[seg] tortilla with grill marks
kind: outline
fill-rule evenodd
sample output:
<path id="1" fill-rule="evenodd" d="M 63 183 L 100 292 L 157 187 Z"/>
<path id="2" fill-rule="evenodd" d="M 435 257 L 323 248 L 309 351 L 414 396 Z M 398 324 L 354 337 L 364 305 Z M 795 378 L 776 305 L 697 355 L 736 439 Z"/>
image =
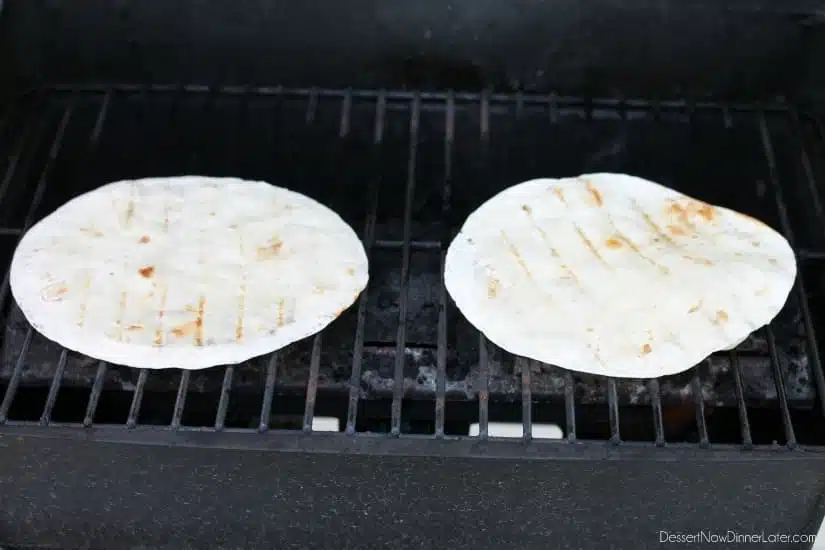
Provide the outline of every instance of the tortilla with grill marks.
<path id="1" fill-rule="evenodd" d="M 623 174 L 598 173 L 572 178 L 531 180 L 511 187 L 488 200 L 470 215 L 446 252 L 445 286 L 461 313 L 491 341 L 511 353 L 583 373 L 630 378 L 652 378 L 686 371 L 714 352 L 734 348 L 752 332 L 770 322 L 784 306 L 798 271 L 793 250 L 782 235 L 757 219 L 717 206 L 710 205 L 651 181 Z"/>
<path id="2" fill-rule="evenodd" d="M 13 257 L 10 278 L 11 290 L 24 316 L 40 334 L 67 348 L 109 362 L 133 367 L 198 369 L 236 363 L 282 348 L 320 331 L 351 306 L 368 282 L 368 264 L 364 248 L 354 231 L 334 211 L 304 195 L 263 182 L 236 179 L 188 176 L 121 181 L 106 185 L 69 201 L 31 228 L 22 238 Z"/>

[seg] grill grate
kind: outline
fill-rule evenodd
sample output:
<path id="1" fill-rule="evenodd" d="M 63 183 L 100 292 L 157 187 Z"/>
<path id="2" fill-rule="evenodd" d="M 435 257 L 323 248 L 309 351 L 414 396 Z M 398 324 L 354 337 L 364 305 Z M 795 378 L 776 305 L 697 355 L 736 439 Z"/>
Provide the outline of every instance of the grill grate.
<path id="1" fill-rule="evenodd" d="M 793 449 L 825 447 L 825 385 L 815 329 L 823 322 L 810 304 L 822 298 L 825 218 L 816 177 L 824 174 L 822 121 L 787 104 L 749 105 L 677 101 L 595 100 L 525 95 L 179 87 L 103 87 L 42 89 L 10 104 L 0 120 L 0 253 L 6 265 L 20 236 L 33 223 L 75 195 L 116 179 L 188 173 L 263 179 L 309 194 L 337 211 L 362 234 L 371 265 L 371 284 L 354 306 L 324 332 L 281 351 L 242 364 L 195 372 L 137 370 L 96 361 L 56 346 L 33 331 L 12 302 L 7 272 L 0 289 L 5 324 L 0 361 L 0 430 L 96 428 L 144 437 L 156 432 L 217 432 L 258 438 L 269 432 L 314 433 L 318 417 L 334 417 L 344 438 L 378 432 L 397 437 L 496 439 L 502 421 L 520 425 L 516 437 L 526 441 L 545 439 L 544 424 L 556 424 L 565 444 L 595 440 L 623 446 L 662 447 L 689 443 L 697 448 Z M 757 216 L 782 231 L 799 255 L 800 275 L 786 307 L 773 323 L 733 351 L 715 354 L 685 374 L 648 381 L 615 380 L 576 374 L 504 353 L 471 328 L 449 300 L 441 275 L 447 245 L 469 211 L 500 189 L 532 177 L 570 175 L 588 171 L 624 171 L 655 179 L 692 195 Z"/>

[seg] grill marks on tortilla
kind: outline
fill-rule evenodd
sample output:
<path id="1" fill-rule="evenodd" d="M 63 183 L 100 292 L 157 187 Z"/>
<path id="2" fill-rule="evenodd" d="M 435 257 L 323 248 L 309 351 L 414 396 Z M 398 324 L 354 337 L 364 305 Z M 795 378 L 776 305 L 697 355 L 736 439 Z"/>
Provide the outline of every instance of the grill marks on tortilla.
<path id="1" fill-rule="evenodd" d="M 677 243 L 667 234 L 641 206 L 635 199 L 631 201 L 634 212 L 640 216 L 657 237 L 672 246 L 677 247 Z"/>
<path id="2" fill-rule="evenodd" d="M 696 237 L 697 227 L 692 220 L 698 217 L 702 223 L 712 223 L 716 216 L 716 211 L 714 207 L 701 201 L 693 199 L 686 198 L 677 200 L 672 199 L 668 200 L 668 205 L 665 210 L 665 214 L 677 221 L 679 225 L 675 224 L 671 226 L 674 234 L 680 233 L 679 226 L 681 226 L 688 229 L 691 236 Z"/>
<path id="3" fill-rule="evenodd" d="M 668 233 L 678 237 L 688 236 L 688 232 L 684 230 L 681 226 L 671 224 L 667 225 L 667 232 L 663 231 L 648 213 L 639 205 L 637 201 L 633 200 L 632 203 L 634 211 L 641 217 L 658 238 L 674 248 L 685 250 L 684 246 L 672 238 Z M 712 266 L 713 262 L 705 258 L 697 257 L 684 253 L 683 258 L 696 263 L 708 266 Z M 705 208 L 713 208 L 701 202 L 704 206 L 698 207 L 697 212 L 704 212 L 707 219 L 712 219 L 714 215 L 712 211 L 708 212 Z M 682 212 L 681 207 L 679 211 Z"/>
<path id="4" fill-rule="evenodd" d="M 154 342 L 154 346 L 162 346 L 164 342 L 164 338 L 163 321 L 167 303 L 168 287 L 164 286 L 161 297 L 161 300 Z"/>
<path id="5" fill-rule="evenodd" d="M 496 278 L 492 277 L 488 279 L 487 292 L 488 298 L 491 299 L 495 298 L 498 294 L 500 289 L 500 281 Z"/>
<path id="6" fill-rule="evenodd" d="M 508 247 L 511 253 L 516 260 L 527 275 L 528 279 L 533 280 L 533 277 L 523 258 L 520 254 L 516 246 L 512 242 L 506 233 L 502 230 L 500 234 L 503 239 Z"/>
<path id="7" fill-rule="evenodd" d="M 596 206 L 601 207 L 605 204 L 602 196 L 599 190 L 593 185 L 591 181 L 587 180 L 585 183 L 587 190 Z"/>
<path id="8" fill-rule="evenodd" d="M 276 257 L 280 252 L 283 246 L 283 242 L 278 236 L 274 236 L 268 241 L 267 245 L 258 248 L 256 256 L 257 261 L 265 261 Z"/>
<path id="9" fill-rule="evenodd" d="M 103 237 L 104 233 L 98 230 L 93 227 L 82 227 L 81 229 L 80 227 L 80 232 L 85 234 L 91 237 Z"/>
<path id="10" fill-rule="evenodd" d="M 612 216 L 608 214 L 608 220 L 611 226 L 616 231 L 613 239 L 621 242 L 628 246 L 631 250 L 648 263 L 657 268 L 661 273 L 666 275 L 670 274 L 670 270 L 665 266 L 660 264 L 642 252 L 639 246 L 623 233 L 618 228 Z"/>
<path id="11" fill-rule="evenodd" d="M 135 213 L 136 206 L 134 198 L 130 198 L 127 207 L 125 214 L 125 225 L 127 228 L 131 226 Z"/>
<path id="12" fill-rule="evenodd" d="M 585 245 L 596 258 L 604 265 L 609 268 L 611 268 L 610 264 L 603 258 L 597 249 L 590 240 L 584 232 L 581 227 L 574 223 L 573 225 L 575 230 L 579 235 Z"/>
<path id="13" fill-rule="evenodd" d="M 245 303 L 247 291 L 248 275 L 245 264 L 242 268 L 241 281 L 239 290 L 238 309 L 235 331 L 235 339 L 236 343 L 242 343 L 244 338 L 244 329 Z M 245 250 L 243 238 L 243 234 L 239 233 L 239 250 L 241 258 L 245 258 Z"/>
<path id="14" fill-rule="evenodd" d="M 204 311 L 206 300 L 204 296 L 201 296 L 199 300 L 198 311 L 197 316 L 195 320 L 196 328 L 195 338 L 195 342 L 197 346 L 203 346 L 203 325 Z"/>
<path id="15" fill-rule="evenodd" d="M 285 325 L 285 300 L 282 296 L 278 302 L 278 313 L 277 324 L 278 328 L 283 328 Z"/>
<path id="16" fill-rule="evenodd" d="M 117 337 L 119 341 L 123 341 L 123 320 L 125 313 L 127 301 L 127 292 L 121 292 L 120 301 L 119 307 L 118 318 L 116 322 L 117 332 Z"/>
<path id="17" fill-rule="evenodd" d="M 204 311 L 206 303 L 206 298 L 201 294 L 196 311 L 196 316 L 193 321 L 180 325 L 172 329 L 172 334 L 179 338 L 183 338 L 192 334 L 194 339 L 195 345 L 199 347 L 203 345 L 203 327 Z"/>
<path id="18" fill-rule="evenodd" d="M 84 275 L 83 290 L 83 296 L 79 311 L 79 316 L 77 324 L 78 328 L 83 328 L 85 324 L 88 306 L 89 292 L 91 285 L 91 273 L 87 270 Z"/>
<path id="19" fill-rule="evenodd" d="M 540 238 L 551 254 L 554 259 L 561 260 L 561 257 L 558 251 L 552 244 L 546 233 L 536 221 L 532 215 L 532 209 L 527 205 L 522 205 L 522 209 L 526 214 L 534 230 L 539 234 Z M 577 285 L 580 285 L 580 281 L 575 272 L 566 265 L 564 264 L 560 264 L 561 267 Z"/>

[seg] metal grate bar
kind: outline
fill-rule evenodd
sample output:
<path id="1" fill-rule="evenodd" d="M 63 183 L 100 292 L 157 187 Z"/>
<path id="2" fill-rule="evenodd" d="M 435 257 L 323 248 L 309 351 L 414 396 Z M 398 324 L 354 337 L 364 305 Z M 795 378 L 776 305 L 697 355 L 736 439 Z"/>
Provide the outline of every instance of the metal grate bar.
<path id="1" fill-rule="evenodd" d="M 178 390 L 171 423 L 170 427 L 174 430 L 180 429 L 187 396 L 188 386 L 191 372 L 187 369 L 182 371 Z"/>
<path id="2" fill-rule="evenodd" d="M 825 251 L 817 251 L 799 248 L 796 252 L 799 259 L 802 260 L 822 261 L 825 260 Z"/>
<path id="3" fill-rule="evenodd" d="M 435 437 L 443 437 L 444 431 L 446 400 L 446 369 L 448 340 L 447 331 L 447 309 L 448 303 L 444 277 L 444 272 L 447 247 L 450 240 L 449 212 L 452 188 L 452 162 L 455 125 L 455 103 L 451 94 L 447 101 L 447 108 L 445 113 L 444 168 L 443 194 L 442 201 L 442 245 L 440 261 L 439 296 L 440 307 L 438 321 L 437 363 L 436 384 L 435 419 Z"/>
<path id="4" fill-rule="evenodd" d="M 305 117 L 305 121 L 306 125 L 310 125 L 314 123 L 316 116 L 319 99 L 319 90 L 316 88 L 312 88 L 309 92 Z M 284 92 L 284 90 L 280 86 L 277 94 L 281 100 Z"/>
<path id="5" fill-rule="evenodd" d="M 810 198 L 816 214 L 816 218 L 820 223 L 820 225 L 825 226 L 825 213 L 817 186 L 816 181 L 811 164 L 809 153 L 804 140 L 800 137 L 804 135 L 801 126 L 802 126 L 799 115 L 796 109 L 791 109 L 790 114 L 794 128 L 794 134 L 797 138 L 799 142 L 800 158 Z M 812 123 L 821 136 L 821 128 L 818 120 L 814 119 Z"/>
<path id="6" fill-rule="evenodd" d="M 352 367 L 350 377 L 347 415 L 345 433 L 351 435 L 355 434 L 357 418 L 365 335 L 366 312 L 368 300 L 368 293 L 366 289 L 359 298 Z M 372 181 L 369 195 L 371 196 L 370 207 L 365 224 L 363 241 L 367 258 L 371 260 L 371 254 L 375 239 L 375 233 L 381 176 L 377 175 Z M 381 152 L 383 142 L 386 108 L 386 100 L 384 95 L 380 95 L 376 103 L 376 107 L 373 144 L 373 165 L 378 166 L 382 157 Z"/>
<path id="7" fill-rule="evenodd" d="M 313 345 L 311 354 L 309 378 L 307 386 L 303 424 L 303 431 L 308 433 L 312 431 L 314 412 L 317 394 L 318 381 L 320 368 L 321 354 L 322 337 L 321 333 L 317 333 L 313 339 Z"/>
<path id="8" fill-rule="evenodd" d="M 825 375 L 822 368 L 815 330 L 812 321 L 801 275 L 798 278 L 801 311 L 803 315 L 803 324 L 807 338 L 807 350 L 814 366 L 811 370 L 813 372 L 815 384 L 817 389 L 821 409 L 825 415 Z M 822 215 L 822 207 L 817 188 L 817 184 L 806 148 L 803 143 L 801 147 L 801 156 L 803 168 L 810 193 L 818 215 Z M 813 123 L 821 144 L 825 141 L 825 135 L 820 120 L 814 116 Z M 825 258 L 825 254 L 820 253 L 816 255 L 811 253 L 811 257 Z M 792 116 L 797 116 L 796 111 L 792 111 Z M 825 218 L 819 217 L 820 222 L 824 222 Z"/>
<path id="9" fill-rule="evenodd" d="M 56 370 L 51 382 L 46 402 L 40 418 L 40 424 L 45 426 L 49 424 L 51 416 L 57 397 L 67 361 L 67 357 L 68 353 L 66 349 L 62 349 Z"/>
<path id="10" fill-rule="evenodd" d="M 216 85 L 192 84 L 154 84 L 149 86 L 132 84 L 91 83 L 80 86 L 61 84 L 51 85 L 44 91 L 69 92 L 104 92 L 108 91 L 127 92 L 147 91 L 167 93 L 180 90 L 185 92 L 198 94 L 217 93 L 232 95 L 243 95 L 251 92 L 261 96 L 283 95 L 291 97 L 306 97 L 312 94 L 320 98 L 339 98 L 350 92 L 354 99 L 374 100 L 381 92 L 370 89 L 351 90 L 347 89 L 287 88 L 276 86 Z M 524 94 L 523 99 L 525 106 L 544 106 L 552 102 L 565 106 L 615 108 L 623 102 L 627 108 L 641 109 L 649 108 L 655 104 L 662 110 L 684 111 L 691 102 L 679 99 L 667 100 L 592 98 L 565 96 L 552 93 L 545 95 Z M 710 109 L 719 110 L 723 105 L 734 111 L 744 111 L 787 112 L 790 107 L 781 103 L 766 105 L 761 102 L 736 102 L 725 104 L 715 101 L 699 101 L 692 104 L 698 109 Z M 398 90 L 388 94 L 389 98 L 395 101 L 411 101 L 415 96 L 428 103 L 443 104 L 449 96 L 448 92 L 426 91 L 408 91 Z M 494 103 L 513 103 L 513 95 L 505 93 L 487 93 Z M 467 102 L 477 101 L 478 94 L 473 92 L 454 92 L 456 101 Z"/>
<path id="11" fill-rule="evenodd" d="M 797 300 L 802 314 L 809 356 L 813 366 L 812 370 L 816 384 L 820 409 L 825 415 L 825 378 L 819 352 L 812 320 L 807 301 L 802 273 L 798 273 L 795 285 Z M 784 200 L 779 182 L 774 151 L 764 112 L 760 111 L 758 115 L 759 126 L 762 140 L 763 150 L 769 173 L 769 179 L 773 190 L 781 227 L 785 237 L 793 248 L 794 239 L 786 204 Z M 783 407 L 783 415 L 788 408 Z"/>
<path id="12" fill-rule="evenodd" d="M 225 368 L 224 377 L 222 382 L 221 391 L 214 427 L 219 431 L 224 429 L 226 416 L 229 403 L 235 367 L 230 365 Z"/>
<path id="13" fill-rule="evenodd" d="M 796 440 L 789 409 L 785 382 L 778 357 L 774 332 L 769 324 L 765 329 L 773 374 L 782 417 L 783 425 L 788 448 L 792 448 L 796 447 Z"/>
<path id="14" fill-rule="evenodd" d="M 66 129 L 72 116 L 74 106 L 74 102 L 65 109 L 65 111 L 50 148 L 47 160 L 43 169 L 23 225 L 24 232 L 29 229 L 41 200 L 45 192 L 47 182 L 49 178 L 53 164 L 61 148 Z"/>
<path id="15" fill-rule="evenodd" d="M 27 230 L 30 226 L 44 194 L 47 182 L 49 178 L 53 164 L 62 146 L 63 138 L 73 111 L 74 100 L 70 105 L 66 108 L 50 148 L 47 160 L 42 170 L 31 202 L 24 221 L 23 230 Z M 0 424 L 5 423 L 14 397 L 17 391 L 31 340 L 33 329 L 29 326 L 22 352 L 16 363 L 0 408 Z M 0 308 L 4 305 L 9 294 L 10 288 L 10 270 L 7 270 L 0 288 Z M 10 181 L 17 163 L 6 172 L 6 177 Z M 42 131 L 45 125 L 41 118 L 38 136 Z"/>
<path id="16" fill-rule="evenodd" d="M 148 375 L 148 369 L 140 369 L 140 370 L 127 419 L 127 428 L 131 429 L 136 426 L 140 410 L 144 389 Z"/>
<path id="17" fill-rule="evenodd" d="M 648 387 L 651 398 L 651 406 L 653 417 L 655 437 L 655 445 L 661 447 L 665 445 L 665 440 L 663 420 L 663 415 L 659 380 L 655 378 L 650 380 Z"/>
<path id="18" fill-rule="evenodd" d="M 403 238 L 405 243 L 402 254 L 401 282 L 397 336 L 391 420 L 391 435 L 400 435 L 401 423 L 401 405 L 404 389 L 404 373 L 406 338 L 406 326 L 408 303 L 408 292 L 410 273 L 410 250 L 412 211 L 415 188 L 418 136 L 420 113 L 420 98 L 416 95 L 412 98 L 409 138 L 410 138 L 406 187 Z"/>
<path id="19" fill-rule="evenodd" d="M 489 415 L 489 362 L 486 336 L 479 332 L 479 384 L 478 395 L 479 417 L 479 437 L 482 439 L 488 439 Z"/>
<path id="20" fill-rule="evenodd" d="M 569 442 L 574 442 L 576 438 L 575 396 L 575 382 L 571 372 L 566 370 L 565 375 L 565 387 L 564 396 L 565 402 L 567 438 Z"/>
<path id="21" fill-rule="evenodd" d="M 33 335 L 33 330 L 30 326 L 27 331 L 26 336 L 19 355 L 17 359 L 13 373 L 9 381 L 7 389 L 0 408 L 0 425 L 6 423 L 13 398 L 17 390 L 20 380 L 25 359 L 29 349 Z"/>
<path id="22" fill-rule="evenodd" d="M 203 155 L 203 151 L 207 151 L 208 137 L 206 130 L 202 130 L 201 132 L 197 133 L 188 158 L 188 166 L 191 173 L 195 172 L 198 166 L 202 165 Z M 206 96 L 201 107 L 201 120 L 208 120 L 209 112 L 213 109 L 218 93 L 216 89 L 211 89 Z M 172 118 L 174 117 L 175 107 L 173 104 L 172 111 Z"/>
<path id="23" fill-rule="evenodd" d="M 61 147 L 64 134 L 72 113 L 73 103 L 66 108 L 57 132 L 51 146 L 49 156 L 41 173 L 33 198 L 26 215 L 21 234 L 28 229 L 35 214 L 44 193 L 49 174 L 54 160 Z M 8 184 L 12 179 L 17 169 L 19 156 L 23 149 L 15 153 L 15 158 L 8 168 L 6 173 L 2 191 L 0 191 L 0 202 L 4 198 Z M 10 270 L 7 270 L 0 288 L 0 310 L 5 305 L 9 292 L 9 286 Z M 45 128 L 45 119 L 40 117 L 36 134 L 37 138 L 32 142 L 37 143 Z M 27 141 L 24 134 L 23 142 Z"/>
<path id="24" fill-rule="evenodd" d="M 479 332 L 479 365 L 480 375 L 478 395 L 479 405 L 479 437 L 485 441 L 489 436 L 489 363 L 488 342 L 483 333 Z M 484 150 L 483 159 L 489 159 L 487 152 L 489 145 L 490 93 L 488 89 L 482 90 L 480 105 L 480 139 Z"/>
<path id="25" fill-rule="evenodd" d="M 83 427 L 90 427 L 93 423 L 95 414 L 104 383 L 107 369 L 107 363 L 100 360 L 89 398 L 83 422 Z M 110 103 L 111 93 L 106 93 L 101 104 L 93 129 L 89 139 L 87 153 L 87 164 L 91 164 L 96 149 L 104 126 Z"/>
<path id="26" fill-rule="evenodd" d="M 278 367 L 278 353 L 274 351 L 271 355 L 267 364 L 264 397 L 263 397 L 261 413 L 258 430 L 262 433 L 268 431 L 273 399 Z"/>
<path id="27" fill-rule="evenodd" d="M 413 240 L 409 242 L 411 250 L 436 250 L 441 249 L 444 244 L 442 241 L 429 241 Z M 374 248 L 391 249 L 404 248 L 404 242 L 399 240 L 374 240 Z"/>
<path id="28" fill-rule="evenodd" d="M 351 124 L 352 91 L 351 89 L 347 89 L 343 98 L 342 97 L 341 113 L 339 127 L 339 139 L 347 136 L 349 132 Z"/>
<path id="29" fill-rule="evenodd" d="M 609 424 L 611 433 L 610 442 L 614 444 L 618 444 L 621 442 L 618 403 L 616 380 L 611 377 L 607 379 L 608 395 Z"/>
<path id="30" fill-rule="evenodd" d="M 105 380 L 105 376 L 107 369 L 107 363 L 104 361 L 99 361 L 97 371 L 90 394 L 83 422 L 83 427 L 90 427 L 93 423 L 94 417 Z"/>
<path id="31" fill-rule="evenodd" d="M 753 445 L 750 429 L 746 401 L 744 395 L 741 367 L 738 354 L 735 350 L 731 350 L 730 354 L 731 362 L 733 369 L 736 396 L 737 400 L 740 423 L 740 429 L 742 436 L 743 447 L 746 449 L 751 449 Z"/>
<path id="32" fill-rule="evenodd" d="M 522 414 L 523 438 L 526 442 L 532 440 L 532 412 L 531 371 L 532 361 L 522 357 L 518 357 L 515 362 L 520 366 L 521 382 Z"/>
<path id="33" fill-rule="evenodd" d="M 699 438 L 699 446 L 706 449 L 709 445 L 709 439 L 705 412 L 704 407 L 704 401 L 698 367 L 694 367 L 694 372 L 692 380 L 694 399 L 696 410 L 696 419 Z"/>
<path id="34" fill-rule="evenodd" d="M 27 145 L 31 142 L 37 143 L 45 128 L 45 118 L 41 116 L 35 124 L 27 124 L 25 129 L 16 142 L 16 146 L 9 160 L 9 164 L 7 168 L 0 186 L 0 201 L 4 200 L 18 167 L 20 160 Z M 42 105 L 42 100 L 37 105 Z"/>
<path id="35" fill-rule="evenodd" d="M 486 89 L 482 91 L 480 109 L 480 132 L 481 140 L 485 145 L 489 143 L 490 129 L 490 91 Z M 490 158 L 485 153 L 485 159 Z"/>

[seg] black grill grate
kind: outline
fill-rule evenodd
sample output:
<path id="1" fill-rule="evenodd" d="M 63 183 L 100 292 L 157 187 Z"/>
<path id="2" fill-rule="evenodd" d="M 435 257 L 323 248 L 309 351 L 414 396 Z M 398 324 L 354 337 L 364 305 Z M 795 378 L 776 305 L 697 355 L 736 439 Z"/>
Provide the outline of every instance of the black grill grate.
<path id="1" fill-rule="evenodd" d="M 137 370 L 92 360 L 47 342 L 26 323 L 10 297 L 7 274 L 0 290 L 5 325 L 0 362 L 0 430 L 88 430 L 118 438 L 153 439 L 153 434 L 221 432 L 254 445 L 276 445 L 265 433 L 313 433 L 317 416 L 337 418 L 344 440 L 374 439 L 368 431 L 406 437 L 490 439 L 497 435 L 493 422 L 520 423 L 519 439 L 532 441 L 536 426 L 555 423 L 563 435 L 561 443 L 544 449 L 578 448 L 590 439 L 623 446 L 792 449 L 825 447 L 825 386 L 815 330 L 823 321 L 814 305 L 825 297 L 821 274 L 825 255 L 825 220 L 817 178 L 825 174 L 822 121 L 787 104 L 743 105 L 675 101 L 587 100 L 549 96 L 188 87 L 123 87 L 62 88 L 34 92 L 8 105 L 0 124 L 0 253 L 6 263 L 24 230 L 71 197 L 116 179 L 189 173 L 262 179 L 304 192 L 331 206 L 361 233 L 371 262 L 371 284 L 354 306 L 324 332 L 282 351 L 241 364 L 195 372 Z M 645 382 L 606 379 L 573 373 L 506 354 L 469 326 L 448 298 L 441 275 L 446 247 L 468 213 L 498 190 L 533 177 L 571 175 L 590 171 L 625 171 L 654 179 L 700 198 L 757 216 L 782 231 L 798 252 L 801 273 L 786 307 L 773 323 L 732 352 L 716 354 L 685 374 Z M 475 422 L 479 435 L 467 436 Z"/>

